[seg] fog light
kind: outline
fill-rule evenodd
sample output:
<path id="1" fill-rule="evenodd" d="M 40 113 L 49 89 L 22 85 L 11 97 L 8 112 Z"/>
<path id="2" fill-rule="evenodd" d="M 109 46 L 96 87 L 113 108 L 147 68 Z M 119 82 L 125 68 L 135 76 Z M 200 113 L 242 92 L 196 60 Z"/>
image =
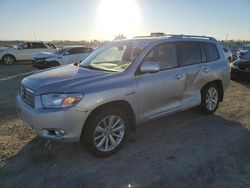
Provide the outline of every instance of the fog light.
<path id="1" fill-rule="evenodd" d="M 56 135 L 61 137 L 67 134 L 66 133 L 64 130 L 60 129 L 55 129 L 54 132 Z"/>

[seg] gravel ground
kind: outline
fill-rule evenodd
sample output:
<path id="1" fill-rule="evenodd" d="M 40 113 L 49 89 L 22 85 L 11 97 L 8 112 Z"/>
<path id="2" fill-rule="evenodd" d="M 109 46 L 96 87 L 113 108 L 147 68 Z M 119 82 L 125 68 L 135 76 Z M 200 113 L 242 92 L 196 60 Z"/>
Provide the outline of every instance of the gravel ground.
<path id="1" fill-rule="evenodd" d="M 203 115 L 193 109 L 150 122 L 139 126 L 136 133 L 132 133 L 129 140 L 118 153 L 108 158 L 103 159 L 94 157 L 78 144 L 70 144 L 51 142 L 41 139 L 25 128 L 21 122 L 15 115 L 13 94 L 11 99 L 6 95 L 1 94 L 7 92 L 6 88 L 11 87 L 16 88 L 22 76 L 0 82 L 1 86 L 0 93 L 1 102 L 7 99 L 13 103 L 7 109 L 13 111 L 11 115 L 4 112 L 7 104 L 0 106 L 0 158 L 0 187 L 119 187 L 211 187 L 233 187 L 250 187 L 250 107 L 250 81 L 242 80 L 232 81 L 229 89 L 225 95 L 224 101 L 214 115 Z M 15 89 L 8 89 L 11 93 Z"/>

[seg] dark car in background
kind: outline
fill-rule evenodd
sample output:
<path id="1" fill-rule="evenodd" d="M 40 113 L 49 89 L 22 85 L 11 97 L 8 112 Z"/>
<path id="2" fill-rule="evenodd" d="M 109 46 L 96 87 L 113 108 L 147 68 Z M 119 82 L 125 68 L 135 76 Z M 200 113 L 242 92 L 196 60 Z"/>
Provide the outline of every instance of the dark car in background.
<path id="1" fill-rule="evenodd" d="M 234 79 L 238 78 L 239 77 L 245 77 L 250 78 L 250 51 L 247 52 L 239 57 L 237 60 L 232 63 L 231 64 L 231 78 Z"/>

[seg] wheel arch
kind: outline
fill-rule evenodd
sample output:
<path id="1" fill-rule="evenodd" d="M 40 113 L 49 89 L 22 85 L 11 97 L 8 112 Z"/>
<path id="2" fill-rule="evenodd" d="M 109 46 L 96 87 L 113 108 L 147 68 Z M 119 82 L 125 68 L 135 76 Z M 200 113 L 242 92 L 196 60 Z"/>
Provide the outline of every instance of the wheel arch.
<path id="1" fill-rule="evenodd" d="M 13 57 L 16 62 L 16 58 L 15 55 L 14 55 L 10 53 L 7 53 L 2 56 L 2 61 L 4 57 L 8 55 Z"/>
<path id="2" fill-rule="evenodd" d="M 121 109 L 127 116 L 129 120 L 130 129 L 133 131 L 136 131 L 136 116 L 134 111 L 130 103 L 124 100 L 116 100 L 118 101 L 114 101 L 106 103 L 105 103 L 97 107 L 93 110 L 91 111 L 86 120 L 83 126 L 82 132 L 86 126 L 85 126 L 88 122 L 93 116 L 93 115 L 99 111 L 100 111 L 106 108 L 110 108 L 115 107 Z"/>
<path id="3" fill-rule="evenodd" d="M 219 101 L 223 101 L 224 95 L 223 82 L 222 81 L 218 79 L 219 80 L 214 80 L 209 82 L 204 85 L 203 86 L 200 91 L 201 91 L 201 94 L 203 92 L 204 88 L 208 86 L 209 85 L 214 84 L 218 86 L 219 92 Z"/>

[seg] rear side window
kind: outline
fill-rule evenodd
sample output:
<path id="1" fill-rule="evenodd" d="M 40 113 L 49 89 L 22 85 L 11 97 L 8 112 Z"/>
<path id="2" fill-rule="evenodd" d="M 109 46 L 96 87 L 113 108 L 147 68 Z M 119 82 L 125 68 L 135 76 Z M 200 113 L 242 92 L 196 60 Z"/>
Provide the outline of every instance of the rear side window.
<path id="1" fill-rule="evenodd" d="M 68 51 L 69 54 L 79 54 L 79 48 L 75 47 L 76 48 L 72 48 L 69 50 Z"/>
<path id="2" fill-rule="evenodd" d="M 31 47 L 36 48 L 46 48 L 46 46 L 42 43 L 33 43 L 33 46 Z"/>
<path id="3" fill-rule="evenodd" d="M 88 53 L 92 51 L 92 49 L 90 48 L 81 47 L 80 49 L 79 47 L 79 53 Z"/>
<path id="4" fill-rule="evenodd" d="M 77 47 L 73 48 L 68 51 L 70 54 L 74 54 L 87 53 L 92 51 L 92 49 L 90 48 L 80 47 Z"/>
<path id="5" fill-rule="evenodd" d="M 218 51 L 218 50 L 215 44 L 211 43 L 203 43 L 206 57 L 206 61 L 208 62 L 216 60 L 220 58 Z"/>
<path id="6" fill-rule="evenodd" d="M 197 64 L 202 62 L 201 52 L 200 43 L 198 42 L 179 42 L 178 45 L 178 47 L 181 59 L 180 58 L 180 62 L 181 66 L 191 65 L 193 64 Z"/>

